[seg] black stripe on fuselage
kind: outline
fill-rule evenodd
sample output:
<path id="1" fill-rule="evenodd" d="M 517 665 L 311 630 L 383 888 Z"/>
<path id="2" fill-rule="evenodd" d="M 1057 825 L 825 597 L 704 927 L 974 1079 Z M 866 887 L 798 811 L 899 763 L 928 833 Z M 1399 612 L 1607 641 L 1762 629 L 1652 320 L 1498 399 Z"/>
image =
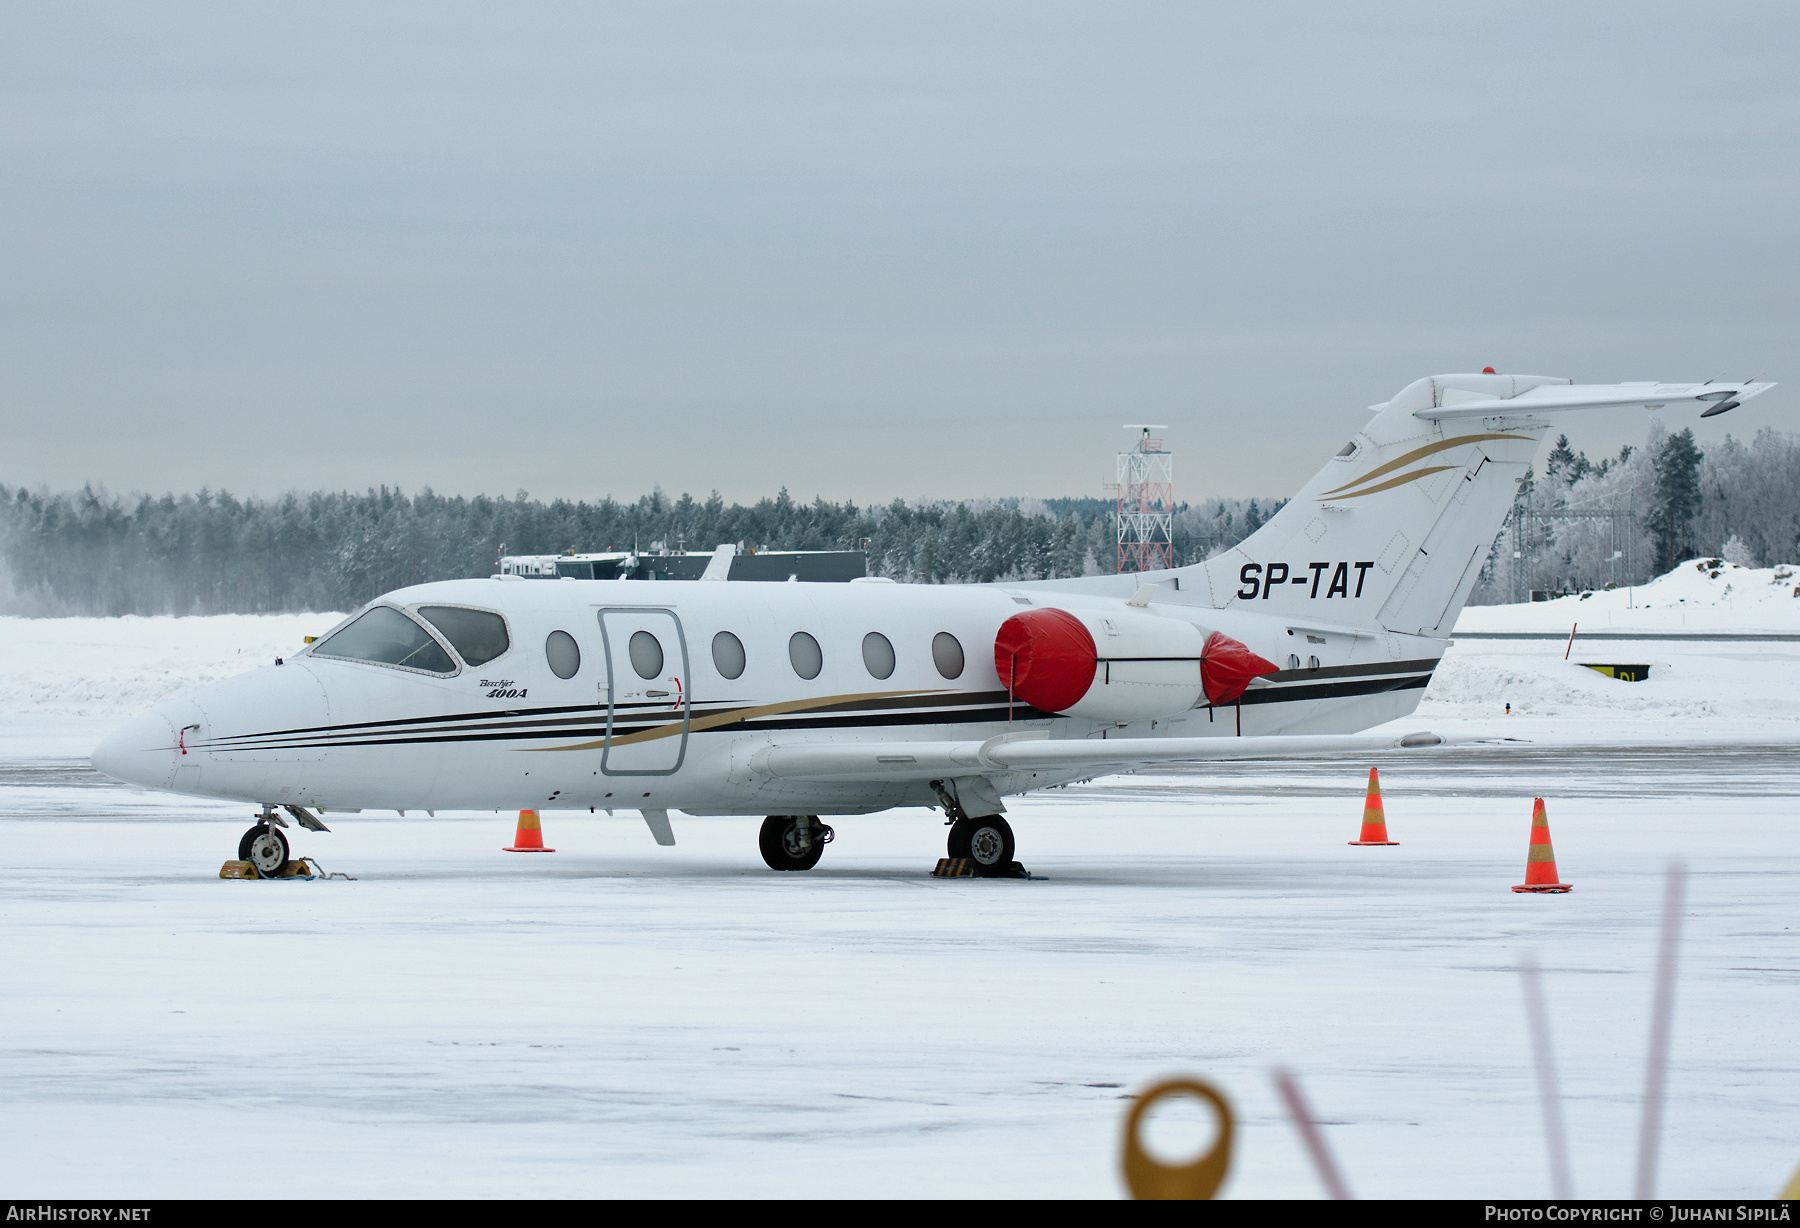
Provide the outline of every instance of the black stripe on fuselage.
<path id="1" fill-rule="evenodd" d="M 839 703 L 807 713 L 784 713 L 714 726 L 696 733 L 748 731 L 862 729 L 905 726 L 931 726 L 1047 719 L 1056 715 L 1021 705 L 984 704 L 953 712 L 871 712 L 867 709 L 886 705 L 864 704 L 862 714 L 848 714 Z M 218 748 L 222 753 L 288 749 L 496 742 L 577 738 L 587 740 L 604 739 L 608 734 L 603 721 L 578 727 L 574 721 L 558 722 L 554 731 L 529 723 L 486 727 L 463 727 L 455 731 L 394 730 L 388 735 L 303 742 L 287 741 L 261 746 L 241 744 Z M 1237 703 L 1252 705 L 1344 698 L 1421 688 L 1429 684 L 1431 673 L 1404 675 L 1391 673 L 1388 665 L 1375 676 L 1250 690 Z M 612 736 L 621 737 L 679 723 L 662 720 L 624 724 L 615 719 Z M 966 693 L 960 697 L 963 703 L 986 698 L 984 694 Z"/>
<path id="2" fill-rule="evenodd" d="M 1398 676 L 1331 683 L 1248 690 L 1237 703 L 1252 705 L 1351 697 L 1395 691 L 1426 688 L 1431 679 L 1430 673 L 1412 676 Z M 1235 705 L 1217 705 L 1227 709 Z"/>
<path id="3" fill-rule="evenodd" d="M 296 728 L 243 735 L 231 735 L 203 744 L 202 749 L 249 749 L 243 743 L 299 738 L 311 735 L 342 735 L 391 729 L 397 732 L 423 728 L 425 732 L 448 732 L 447 726 L 462 724 L 469 728 L 483 730 L 508 730 L 528 723 L 545 726 L 576 725 L 605 717 L 606 703 L 526 709 L 513 709 Z M 810 711 L 825 712 L 877 709 L 929 708 L 976 704 L 1006 703 L 1006 691 L 974 692 L 924 693 L 869 699 L 850 699 L 820 705 Z M 694 717 L 713 717 L 760 706 L 715 700 L 695 702 L 690 709 Z M 651 710 L 668 710 L 662 702 L 621 703 L 615 710 L 615 728 L 622 712 L 628 719 L 651 714 Z M 467 721 L 496 721 L 492 724 L 467 726 Z M 581 715 L 560 717 L 570 712 Z"/>
<path id="4" fill-rule="evenodd" d="M 550 721 L 531 719 L 484 725 L 464 725 L 451 729 L 390 728 L 401 722 L 373 722 L 320 729 L 328 737 L 305 740 L 306 731 L 290 731 L 261 735 L 243 735 L 194 748 L 224 753 L 282 749 L 312 749 L 351 746 L 606 736 L 605 707 L 587 709 L 587 716 Z M 852 724 L 954 724 L 1007 718 L 1007 707 L 994 705 L 1005 700 L 1005 691 L 841 701 L 804 710 L 808 713 L 831 714 L 870 709 L 939 709 L 935 711 L 891 712 L 850 721 L 823 715 L 809 719 L 793 713 L 720 722 L 734 711 L 752 711 L 756 704 L 706 710 L 696 707 L 688 719 L 708 718 L 708 730 L 722 728 L 790 728 Z M 665 711 L 645 712 L 641 704 L 638 711 L 613 717 L 613 736 L 622 737 L 679 723 L 679 718 Z M 1012 707 L 1012 719 L 1046 718 L 1053 715 L 1016 703 Z M 979 709 L 953 713 L 941 711 L 952 705 L 981 704 Z M 363 737 L 346 736 L 364 730 Z"/>
<path id="5" fill-rule="evenodd" d="M 1334 678 L 1348 678 L 1395 674 L 1432 673 L 1439 663 L 1438 659 L 1420 659 L 1369 664 L 1321 667 L 1317 669 L 1299 669 L 1283 670 L 1264 677 L 1266 681 L 1276 684 Z"/>

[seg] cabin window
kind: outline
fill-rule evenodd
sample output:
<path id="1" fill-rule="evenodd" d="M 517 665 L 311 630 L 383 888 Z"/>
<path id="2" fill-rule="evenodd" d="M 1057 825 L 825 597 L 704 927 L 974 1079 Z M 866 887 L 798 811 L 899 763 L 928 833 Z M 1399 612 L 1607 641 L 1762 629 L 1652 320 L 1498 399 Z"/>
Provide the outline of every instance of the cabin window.
<path id="1" fill-rule="evenodd" d="M 545 643 L 545 655 L 550 669 L 560 679 L 570 679 L 579 671 L 581 660 L 578 644 L 569 633 L 559 630 L 550 633 Z"/>
<path id="2" fill-rule="evenodd" d="M 957 638 L 947 632 L 940 632 L 933 638 L 932 649 L 933 661 L 939 673 L 946 679 L 954 679 L 960 676 L 965 667 L 965 658 L 963 649 Z"/>
<path id="3" fill-rule="evenodd" d="M 1322 667 L 1320 660 L 1316 655 L 1308 656 L 1307 665 L 1308 670 L 1317 670 Z"/>
<path id="4" fill-rule="evenodd" d="M 396 666 L 442 675 L 454 674 L 458 668 L 444 648 L 417 623 L 398 610 L 388 606 L 374 606 L 354 621 L 312 648 L 312 655 Z"/>
<path id="5" fill-rule="evenodd" d="M 744 648 L 738 637 L 727 631 L 721 631 L 714 636 L 712 642 L 712 655 L 717 672 L 725 679 L 738 679 L 746 668 L 746 657 Z"/>
<path id="6" fill-rule="evenodd" d="M 1295 654 L 1290 654 L 1287 659 L 1287 668 L 1290 670 L 1297 670 L 1300 666 L 1300 658 Z"/>
<path id="7" fill-rule="evenodd" d="M 634 671 L 643 679 L 652 680 L 661 676 L 664 660 L 663 649 L 654 635 L 648 631 L 640 630 L 633 633 L 628 643 L 628 655 Z"/>
<path id="8" fill-rule="evenodd" d="M 469 666 L 480 666 L 504 654 L 511 647 L 505 621 L 498 613 L 451 606 L 420 606 L 417 613 L 440 631 Z"/>
<path id="9" fill-rule="evenodd" d="M 790 661 L 794 670 L 801 678 L 809 680 L 816 678 L 822 670 L 822 652 L 817 640 L 806 632 L 797 632 L 790 638 L 789 647 Z"/>
<path id="10" fill-rule="evenodd" d="M 896 663 L 895 653 L 890 641 L 883 634 L 872 632 L 865 635 L 862 644 L 862 654 L 866 669 L 873 678 L 886 680 L 893 674 Z"/>

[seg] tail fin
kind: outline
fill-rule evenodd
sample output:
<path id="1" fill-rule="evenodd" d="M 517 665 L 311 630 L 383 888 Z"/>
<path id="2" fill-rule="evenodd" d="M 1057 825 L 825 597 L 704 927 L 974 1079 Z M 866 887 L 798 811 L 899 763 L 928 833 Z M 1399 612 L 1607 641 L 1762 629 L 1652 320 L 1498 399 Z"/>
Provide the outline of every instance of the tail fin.
<path id="1" fill-rule="evenodd" d="M 1689 404 L 1715 414 L 1773 386 L 1765 383 L 1574 385 L 1568 379 L 1485 374 L 1436 376 L 1416 381 L 1390 400 L 1278 514 L 1239 546 L 1213 559 L 1177 571 L 1183 586 L 1210 589 L 1211 604 L 1328 624 L 1429 636 L 1448 636 L 1470 593 L 1522 479 L 1555 415 L 1580 409 L 1636 405 L 1654 408 Z"/>

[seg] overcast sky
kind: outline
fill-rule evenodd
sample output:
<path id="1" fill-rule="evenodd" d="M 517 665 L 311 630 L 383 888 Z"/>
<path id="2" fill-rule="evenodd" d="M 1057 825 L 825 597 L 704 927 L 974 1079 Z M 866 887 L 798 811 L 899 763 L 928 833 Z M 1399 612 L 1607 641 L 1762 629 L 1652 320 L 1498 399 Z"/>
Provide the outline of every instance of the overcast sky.
<path id="1" fill-rule="evenodd" d="M 1457 5 L 925 4 L 107 5 L 10 1 L 0 8 L 0 482 L 138 490 L 430 487 L 447 492 L 633 498 L 654 486 L 746 500 L 785 486 L 801 499 L 1100 494 L 1127 422 L 1167 423 L 1180 498 L 1291 494 L 1365 419 L 1365 408 L 1423 374 L 1495 368 L 1596 382 L 1766 374 L 1784 386 L 1698 431 L 1703 440 L 1800 426 L 1800 85 L 1800 9 L 1790 4 Z M 1590 454 L 1643 438 L 1644 413 L 1593 414 L 1569 431 Z"/>

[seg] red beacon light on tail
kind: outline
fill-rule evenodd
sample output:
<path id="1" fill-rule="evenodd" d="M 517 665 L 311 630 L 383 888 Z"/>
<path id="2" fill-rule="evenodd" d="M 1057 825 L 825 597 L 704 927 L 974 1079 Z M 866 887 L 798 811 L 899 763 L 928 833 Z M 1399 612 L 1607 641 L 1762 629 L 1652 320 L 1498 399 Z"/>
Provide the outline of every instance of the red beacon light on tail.
<path id="1" fill-rule="evenodd" d="M 1216 631 L 1209 634 L 1182 620 L 1133 611 L 1095 613 L 1045 608 L 1016 613 L 1001 626 L 994 645 L 997 674 L 1013 698 L 1040 711 L 1104 721 L 1124 722 L 1172 718 L 1205 703 L 1220 707 L 1237 701 L 1254 678 L 1277 672 L 1277 667 L 1232 637 Z"/>

